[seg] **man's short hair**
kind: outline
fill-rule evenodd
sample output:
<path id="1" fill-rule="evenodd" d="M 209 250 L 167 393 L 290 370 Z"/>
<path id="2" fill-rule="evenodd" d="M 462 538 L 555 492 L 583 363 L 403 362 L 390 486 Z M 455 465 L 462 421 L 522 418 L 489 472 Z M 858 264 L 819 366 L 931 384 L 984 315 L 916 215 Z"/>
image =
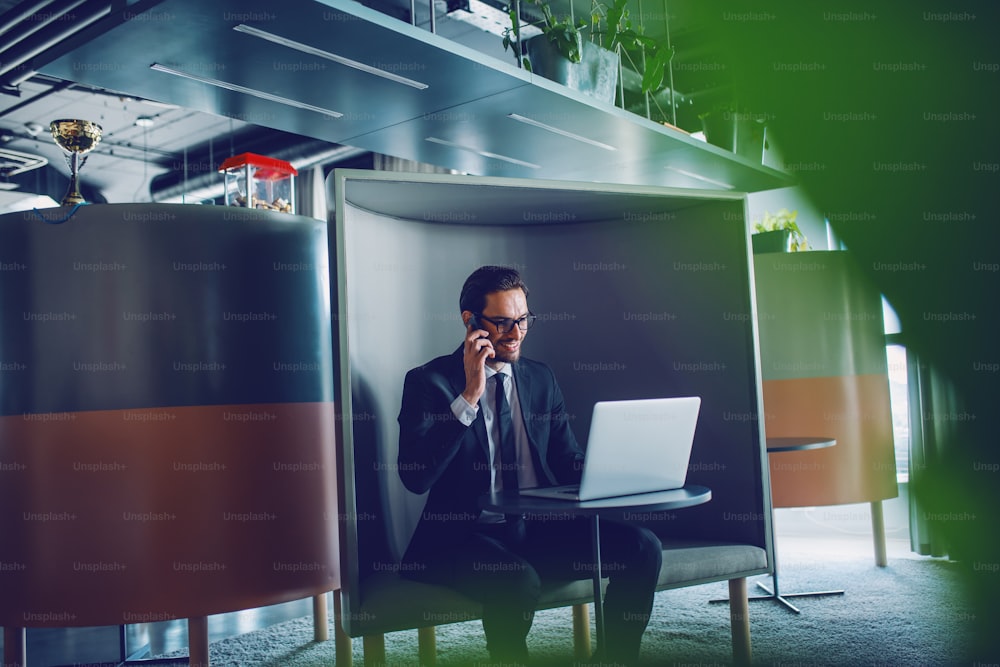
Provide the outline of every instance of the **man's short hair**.
<path id="1" fill-rule="evenodd" d="M 489 265 L 481 267 L 472 273 L 465 281 L 460 296 L 460 310 L 481 313 L 486 304 L 487 295 L 496 292 L 521 289 L 527 298 L 529 291 L 517 270 L 509 267 Z"/>

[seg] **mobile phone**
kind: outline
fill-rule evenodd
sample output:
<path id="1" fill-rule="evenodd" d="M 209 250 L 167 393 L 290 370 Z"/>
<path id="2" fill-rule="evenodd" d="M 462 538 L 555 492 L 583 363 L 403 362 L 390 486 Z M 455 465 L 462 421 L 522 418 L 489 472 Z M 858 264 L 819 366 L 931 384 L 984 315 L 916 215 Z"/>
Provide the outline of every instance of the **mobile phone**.
<path id="1" fill-rule="evenodd" d="M 484 331 L 484 330 L 478 317 L 474 313 L 469 319 L 467 324 L 470 331 L 479 330 Z M 480 340 L 484 339 L 488 340 L 490 336 L 486 333 L 484 333 L 478 337 Z"/>

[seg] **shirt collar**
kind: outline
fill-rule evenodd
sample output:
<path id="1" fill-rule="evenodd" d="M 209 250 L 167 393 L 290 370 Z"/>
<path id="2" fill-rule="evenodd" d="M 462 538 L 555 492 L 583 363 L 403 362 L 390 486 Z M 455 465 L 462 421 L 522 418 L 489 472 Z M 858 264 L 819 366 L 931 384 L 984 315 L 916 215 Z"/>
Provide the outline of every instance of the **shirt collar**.
<path id="1" fill-rule="evenodd" d="M 497 371 L 492 368 L 488 366 L 483 366 L 486 373 L 486 378 L 488 379 L 499 373 L 503 374 L 508 377 L 512 377 L 512 366 L 510 363 L 506 363 L 501 371 Z"/>

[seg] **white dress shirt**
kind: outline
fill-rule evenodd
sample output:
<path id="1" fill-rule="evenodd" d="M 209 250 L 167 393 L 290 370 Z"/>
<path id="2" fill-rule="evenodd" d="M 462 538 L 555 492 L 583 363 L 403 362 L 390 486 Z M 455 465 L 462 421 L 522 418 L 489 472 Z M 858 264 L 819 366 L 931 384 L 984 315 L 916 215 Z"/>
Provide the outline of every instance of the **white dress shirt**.
<path id="1" fill-rule="evenodd" d="M 468 427 L 475 419 L 479 410 L 482 410 L 489 444 L 491 479 L 491 490 L 496 491 L 502 490 L 502 476 L 497 474 L 500 464 L 497 443 L 499 439 L 497 421 L 495 417 L 496 391 L 497 381 L 489 381 L 498 371 L 486 366 L 486 389 L 477 406 L 470 405 L 461 394 L 451 404 L 452 411 L 456 418 Z M 529 441 L 510 364 L 505 364 L 501 372 L 511 379 L 504 383 L 508 403 L 511 407 L 511 412 L 518 463 L 518 483 L 521 488 L 537 487 L 537 476 L 533 464 Z"/>

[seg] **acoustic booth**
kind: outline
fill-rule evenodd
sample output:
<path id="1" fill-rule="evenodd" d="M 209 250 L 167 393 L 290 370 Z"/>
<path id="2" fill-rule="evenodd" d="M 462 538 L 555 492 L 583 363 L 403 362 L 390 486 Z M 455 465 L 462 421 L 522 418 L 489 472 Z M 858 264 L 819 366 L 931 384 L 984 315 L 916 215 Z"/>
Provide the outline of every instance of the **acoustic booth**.
<path id="1" fill-rule="evenodd" d="M 876 564 L 887 565 L 882 501 L 898 496 L 884 324 L 880 294 L 866 277 L 856 259 L 847 251 L 813 251 L 807 252 L 758 254 L 755 258 L 756 293 L 760 310 L 762 392 L 765 408 L 765 425 L 768 436 L 819 435 L 836 440 L 834 447 L 778 454 L 770 463 L 774 507 L 802 507 L 870 503 Z"/>
<path id="2" fill-rule="evenodd" d="M 518 268 L 530 289 L 529 307 L 539 318 L 524 342 L 523 355 L 549 364 L 560 384 L 578 441 L 585 445 L 594 401 L 696 395 L 703 398 L 687 481 L 710 488 L 713 499 L 700 506 L 642 517 L 665 543 L 660 589 L 729 580 L 732 599 L 734 654 L 738 661 L 750 660 L 745 577 L 770 572 L 772 544 L 761 409 L 754 299 L 745 196 L 738 193 L 431 174 L 337 170 L 327 180 L 331 214 L 331 262 L 340 403 L 336 425 L 340 450 L 342 583 L 339 618 L 348 636 L 366 636 L 365 663 L 380 660 L 382 633 L 421 627 L 422 659 L 433 661 L 433 626 L 480 617 L 478 604 L 452 591 L 401 578 L 400 562 L 425 500 L 402 487 L 397 470 L 398 424 L 404 374 L 410 369 L 456 349 L 465 334 L 457 299 L 465 278 L 480 265 L 497 264 Z M 588 582 L 556 582 L 543 592 L 542 607 L 577 605 L 594 600 Z"/>
<path id="3" fill-rule="evenodd" d="M 0 215 L 0 363 L 0 564 L 0 625 L 5 627 L 4 666 L 25 662 L 27 627 L 120 626 L 120 662 L 132 655 L 125 642 L 125 625 L 188 620 L 191 665 L 208 663 L 208 615 L 311 597 L 322 616 L 328 592 L 339 588 L 333 391 L 326 224 L 291 214 L 223 207 L 146 204 L 97 204 Z"/>

